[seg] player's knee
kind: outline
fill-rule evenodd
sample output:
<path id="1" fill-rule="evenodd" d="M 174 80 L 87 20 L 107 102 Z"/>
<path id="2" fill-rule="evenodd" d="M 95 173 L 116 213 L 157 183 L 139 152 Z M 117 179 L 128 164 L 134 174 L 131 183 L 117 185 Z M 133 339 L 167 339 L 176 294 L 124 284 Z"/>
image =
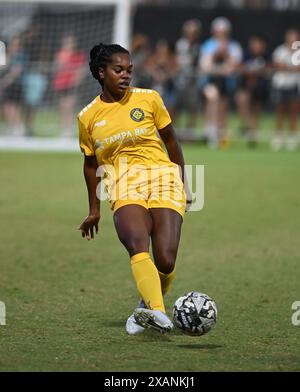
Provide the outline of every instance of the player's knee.
<path id="1" fill-rule="evenodd" d="M 122 243 L 125 247 L 130 255 L 133 255 L 139 253 L 143 251 L 147 248 L 147 242 L 143 237 L 139 236 L 132 236 L 129 238 L 125 236 L 124 237 L 120 236 L 119 237 L 119 238 Z"/>
<path id="2" fill-rule="evenodd" d="M 158 270 L 161 272 L 165 274 L 169 274 L 174 270 L 175 266 L 176 256 L 175 252 L 170 251 L 170 252 L 162 252 L 156 261 Z"/>

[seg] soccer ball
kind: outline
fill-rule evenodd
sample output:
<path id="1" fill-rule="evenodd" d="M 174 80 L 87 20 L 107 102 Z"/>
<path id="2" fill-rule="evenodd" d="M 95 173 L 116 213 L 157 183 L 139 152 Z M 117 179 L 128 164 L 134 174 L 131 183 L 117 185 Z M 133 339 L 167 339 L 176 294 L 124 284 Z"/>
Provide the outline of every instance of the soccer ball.
<path id="1" fill-rule="evenodd" d="M 194 336 L 200 336 L 210 331 L 216 323 L 217 315 L 217 308 L 215 302 L 208 295 L 198 292 L 192 291 L 177 299 L 173 308 L 173 320 L 175 325 L 184 333 Z"/>

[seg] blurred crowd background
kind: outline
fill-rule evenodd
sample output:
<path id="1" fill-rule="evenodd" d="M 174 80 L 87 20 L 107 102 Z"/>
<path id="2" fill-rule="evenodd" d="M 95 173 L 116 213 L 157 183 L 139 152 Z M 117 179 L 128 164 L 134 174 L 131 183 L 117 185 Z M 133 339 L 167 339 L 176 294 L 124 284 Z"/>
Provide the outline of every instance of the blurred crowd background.
<path id="1" fill-rule="evenodd" d="M 273 150 L 284 148 L 290 151 L 297 150 L 298 143 L 300 96 L 300 0 L 202 0 L 142 0 L 134 2 L 132 10 L 132 30 L 130 48 L 134 65 L 133 86 L 155 89 L 161 94 L 174 122 L 180 140 L 200 142 L 214 148 L 227 148 L 233 140 L 241 140 L 253 149 L 261 142 L 268 142 Z M 76 137 L 76 113 L 99 93 L 99 87 L 89 74 L 88 59 L 90 47 L 99 42 L 111 42 L 113 9 L 108 7 L 98 10 L 93 6 L 75 5 L 72 10 L 64 5 L 56 6 L 33 4 L 21 4 L 0 3 L 0 40 L 6 44 L 6 65 L 0 66 L 0 134 L 12 136 L 49 136 Z"/>

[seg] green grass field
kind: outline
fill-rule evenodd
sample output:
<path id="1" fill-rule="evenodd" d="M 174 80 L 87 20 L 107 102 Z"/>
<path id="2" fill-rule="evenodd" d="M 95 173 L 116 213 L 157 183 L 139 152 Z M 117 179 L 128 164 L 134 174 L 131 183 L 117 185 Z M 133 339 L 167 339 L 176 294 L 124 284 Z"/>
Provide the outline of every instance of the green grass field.
<path id="1" fill-rule="evenodd" d="M 169 313 L 175 299 L 187 291 L 193 290 L 205 292 L 215 299 L 220 314 L 214 330 L 202 337 L 188 337 L 177 331 L 167 336 L 148 331 L 137 337 L 127 336 L 124 329 L 125 322 L 137 303 L 138 299 L 127 255 L 115 234 L 110 209 L 103 203 L 100 235 L 92 243 L 83 240 L 76 228 L 88 211 L 80 154 L 1 153 L 0 229 L 0 300 L 6 303 L 6 326 L 0 326 L 0 371 L 300 371 L 300 326 L 293 326 L 291 322 L 293 301 L 300 300 L 299 228 L 300 214 L 300 153 L 273 153 L 263 146 L 254 151 L 233 147 L 227 151 L 212 151 L 196 146 L 184 146 L 186 163 L 205 164 L 205 205 L 203 211 L 186 214 L 177 262 L 177 276 L 172 289 L 165 300 Z"/>

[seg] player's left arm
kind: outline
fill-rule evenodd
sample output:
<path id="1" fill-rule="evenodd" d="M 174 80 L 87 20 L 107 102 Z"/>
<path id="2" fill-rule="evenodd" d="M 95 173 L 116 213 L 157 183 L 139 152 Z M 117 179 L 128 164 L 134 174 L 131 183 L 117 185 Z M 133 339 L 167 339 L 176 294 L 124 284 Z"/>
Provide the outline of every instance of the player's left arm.
<path id="1" fill-rule="evenodd" d="M 179 143 L 174 129 L 172 123 L 171 123 L 162 129 L 158 130 L 160 136 L 166 147 L 170 160 L 180 166 L 181 170 L 182 181 L 183 181 L 187 198 L 187 210 L 192 202 L 192 195 L 189 189 L 187 178 L 185 170 L 185 165 L 183 153 L 181 147 Z"/>

